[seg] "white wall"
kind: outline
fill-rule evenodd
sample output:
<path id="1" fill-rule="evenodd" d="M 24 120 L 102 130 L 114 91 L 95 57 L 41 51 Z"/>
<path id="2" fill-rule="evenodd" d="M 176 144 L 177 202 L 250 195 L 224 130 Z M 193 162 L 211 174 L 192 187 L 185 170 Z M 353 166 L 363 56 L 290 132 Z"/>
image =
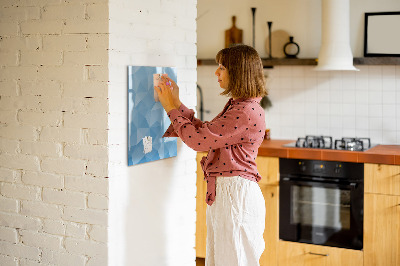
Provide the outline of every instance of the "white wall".
<path id="1" fill-rule="evenodd" d="M 400 144 L 400 84 L 400 66 L 358 66 L 360 72 L 333 71 L 327 72 L 314 72 L 311 66 L 276 66 L 272 69 L 264 69 L 273 107 L 266 112 L 266 122 L 271 131 L 272 139 L 293 139 L 309 134 L 320 134 L 331 135 L 336 138 L 347 137 L 370 137 L 372 142 L 383 144 Z M 212 5 L 211 1 L 201 1 L 198 7 L 198 58 L 214 58 L 217 51 L 223 47 L 223 31 L 230 27 L 230 18 L 234 13 L 238 18 L 238 25 L 249 33 L 244 42 L 251 45 L 251 14 L 250 7 L 255 6 L 264 14 L 255 18 L 266 17 L 265 21 L 270 20 L 274 21 L 274 25 L 282 25 L 285 30 L 292 31 L 302 49 L 299 57 L 317 57 L 320 45 L 320 1 L 261 1 L 229 3 L 219 2 Z M 378 2 L 370 1 L 351 0 L 351 29 L 350 33 L 352 50 L 355 56 L 361 57 L 363 53 L 364 12 L 387 11 L 400 10 L 400 1 L 387 0 Z M 219 95 L 220 89 L 214 74 L 216 66 L 199 66 L 198 71 L 198 83 L 204 91 L 204 109 L 212 112 L 205 114 L 205 120 L 210 120 L 221 110 L 227 99 Z M 256 33 L 256 48 L 262 56 L 266 56 L 262 38 L 257 40 Z M 240 25 L 240 17 L 247 18 L 248 23 Z M 210 29 L 212 20 L 214 26 Z M 220 8 L 226 5 L 226 9 Z"/>
<path id="2" fill-rule="evenodd" d="M 182 101 L 189 107 L 193 108 L 196 104 L 196 0 L 163 0 L 139 1 L 110 0 L 109 96 L 110 100 L 109 119 L 110 174 L 109 265 L 195 265 L 195 218 L 196 168 L 195 153 L 178 141 L 178 156 L 158 161 L 127 167 L 127 65 L 150 66 L 172 66 L 177 68 L 178 78 Z"/>
<path id="3" fill-rule="evenodd" d="M 99 1 L 95 3 L 82 1 L 70 3 L 58 1 L 1 1 L 0 6 L 0 177 L 0 265 L 106 265 L 107 255 L 108 188 L 107 169 L 108 160 L 107 137 L 107 117 L 108 107 L 107 92 L 108 62 L 107 50 L 108 46 L 108 6 Z"/>

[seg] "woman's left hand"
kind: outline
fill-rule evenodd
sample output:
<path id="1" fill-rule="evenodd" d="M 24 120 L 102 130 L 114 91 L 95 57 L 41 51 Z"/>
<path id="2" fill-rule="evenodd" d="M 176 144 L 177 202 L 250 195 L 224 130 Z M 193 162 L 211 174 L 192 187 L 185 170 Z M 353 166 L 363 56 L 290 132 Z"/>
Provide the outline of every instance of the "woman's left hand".
<path id="1" fill-rule="evenodd" d="M 162 80 L 161 80 L 158 87 L 154 87 L 158 95 L 160 102 L 167 113 L 171 110 L 174 109 L 176 109 L 174 102 L 172 93 L 171 88 L 172 87 L 168 85 Z"/>

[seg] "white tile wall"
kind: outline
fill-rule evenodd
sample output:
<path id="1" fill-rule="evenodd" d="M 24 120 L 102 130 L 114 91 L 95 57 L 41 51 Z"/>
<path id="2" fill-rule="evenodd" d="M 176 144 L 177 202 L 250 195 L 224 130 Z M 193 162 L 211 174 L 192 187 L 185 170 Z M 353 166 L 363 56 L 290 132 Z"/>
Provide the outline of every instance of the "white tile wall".
<path id="1" fill-rule="evenodd" d="M 277 139 L 294 139 L 306 134 L 323 135 L 330 135 L 335 138 L 348 137 L 370 137 L 373 143 L 386 144 L 400 144 L 400 66 L 378 66 L 358 65 L 360 71 L 356 72 L 337 71 L 321 72 L 314 71 L 312 66 L 277 66 L 272 69 L 265 69 L 269 90 L 269 94 L 273 107 L 266 111 L 266 122 L 271 131 L 271 137 Z M 219 88 L 213 74 L 215 67 L 211 66 L 200 66 L 198 70 L 198 84 L 203 88 L 205 96 L 204 108 L 212 112 L 205 115 L 208 120 L 212 119 L 223 106 L 227 99 L 222 96 L 218 96 Z"/>

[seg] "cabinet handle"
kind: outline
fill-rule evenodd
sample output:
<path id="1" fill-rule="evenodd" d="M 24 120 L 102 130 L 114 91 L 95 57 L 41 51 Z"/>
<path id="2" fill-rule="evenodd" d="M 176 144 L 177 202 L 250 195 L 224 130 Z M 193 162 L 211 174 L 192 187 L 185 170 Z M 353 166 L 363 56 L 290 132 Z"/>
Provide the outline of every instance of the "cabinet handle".
<path id="1" fill-rule="evenodd" d="M 324 254 L 318 253 L 310 252 L 308 253 L 312 255 L 325 256 L 329 256 L 329 254 Z"/>

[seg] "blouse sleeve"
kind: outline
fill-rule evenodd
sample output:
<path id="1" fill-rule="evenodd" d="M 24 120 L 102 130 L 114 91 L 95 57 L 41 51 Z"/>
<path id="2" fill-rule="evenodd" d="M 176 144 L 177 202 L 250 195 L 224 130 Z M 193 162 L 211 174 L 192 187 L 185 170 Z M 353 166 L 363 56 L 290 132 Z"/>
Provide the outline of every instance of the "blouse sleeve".
<path id="1" fill-rule="evenodd" d="M 198 126 L 189 119 L 185 117 L 177 110 L 173 109 L 168 114 L 173 126 L 174 130 L 184 143 L 196 151 L 202 151 L 220 148 L 239 143 L 247 141 L 252 134 L 249 132 L 254 132 L 251 127 L 257 127 L 256 123 L 253 124 L 246 112 L 235 109 L 228 109 L 222 116 L 218 117 L 211 122 L 204 123 L 200 126 Z"/>
<path id="2" fill-rule="evenodd" d="M 178 109 L 181 115 L 186 118 L 190 120 L 194 125 L 198 127 L 202 126 L 203 122 L 199 119 L 195 118 L 194 114 L 195 112 L 191 109 L 188 108 L 182 103 Z M 164 137 L 178 137 L 178 135 L 174 130 L 172 123 L 171 124 L 166 131 L 163 136 Z"/>

